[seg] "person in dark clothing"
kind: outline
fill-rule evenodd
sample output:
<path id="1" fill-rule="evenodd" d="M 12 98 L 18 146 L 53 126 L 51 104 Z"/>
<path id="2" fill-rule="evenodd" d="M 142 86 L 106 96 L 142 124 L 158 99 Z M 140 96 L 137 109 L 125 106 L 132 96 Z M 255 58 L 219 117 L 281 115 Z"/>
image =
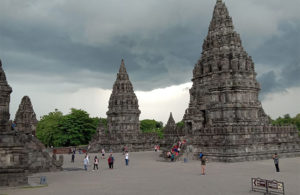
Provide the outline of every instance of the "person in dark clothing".
<path id="1" fill-rule="evenodd" d="M 71 162 L 74 163 L 75 157 L 75 150 L 72 154 L 72 157 Z"/>
<path id="2" fill-rule="evenodd" d="M 112 155 L 111 153 L 108 159 L 108 164 L 110 169 L 113 169 L 114 157 Z"/>
<path id="3" fill-rule="evenodd" d="M 201 161 L 201 174 L 203 175 L 207 174 L 205 173 L 206 169 L 206 163 L 207 159 L 206 156 L 202 155 L 202 158 L 200 159 Z"/>
<path id="4" fill-rule="evenodd" d="M 274 164 L 275 164 L 276 172 L 280 172 L 279 165 L 279 158 L 276 152 L 273 156 Z"/>
<path id="5" fill-rule="evenodd" d="M 97 156 L 95 156 L 94 161 L 94 167 L 93 169 L 94 171 L 96 167 L 98 171 L 99 158 L 98 160 Z"/>

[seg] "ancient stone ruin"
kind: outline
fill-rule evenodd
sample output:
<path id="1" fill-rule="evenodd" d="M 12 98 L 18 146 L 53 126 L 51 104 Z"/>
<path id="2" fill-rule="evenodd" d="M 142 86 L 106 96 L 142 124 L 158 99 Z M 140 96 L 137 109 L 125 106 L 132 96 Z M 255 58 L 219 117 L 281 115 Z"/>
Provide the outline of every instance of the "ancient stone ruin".
<path id="1" fill-rule="evenodd" d="M 24 96 L 19 106 L 19 108 L 15 116 L 14 124 L 15 122 L 15 130 L 25 135 L 21 138 L 24 144 L 25 151 L 29 154 L 28 165 L 28 171 L 31 173 L 39 172 L 54 171 L 58 171 L 62 170 L 63 160 L 62 154 L 57 162 L 56 156 L 51 156 L 44 145 L 43 145 L 41 141 L 36 138 L 35 135 L 37 123 L 36 115 L 33 109 L 30 98 L 28 96 Z"/>
<path id="2" fill-rule="evenodd" d="M 9 186 L 24 185 L 28 183 L 27 177 L 27 173 L 25 171 L 28 165 L 28 154 L 24 148 L 24 144 L 22 141 L 22 134 L 12 130 L 11 127 L 11 122 L 9 122 L 10 116 L 9 110 L 10 96 L 12 89 L 8 84 L 6 78 L 4 70 L 3 71 L 1 60 L 0 61 L 0 166 L 0 186 Z"/>
<path id="3" fill-rule="evenodd" d="M 36 172 L 61 170 L 63 160 L 61 156 L 59 161 L 58 161 L 50 156 L 45 147 L 34 135 L 35 133 L 37 120 L 30 100 L 26 95 L 22 100 L 13 125 L 12 121 L 9 121 L 10 115 L 9 111 L 10 95 L 12 91 L 11 87 L 7 84 L 5 73 L 2 68 L 2 64 L 0 60 L 0 166 L 0 186 L 11 186 L 26 185 L 28 181 L 27 177 L 29 173 Z"/>
<path id="4" fill-rule="evenodd" d="M 137 98 L 134 92 L 133 87 L 130 81 L 125 67 L 124 60 L 122 59 L 119 71 L 117 78 L 113 86 L 113 90 L 109 100 L 109 104 L 107 114 L 108 131 L 113 134 L 120 133 L 131 133 L 135 134 L 139 133 L 140 129 L 139 118 L 140 112 Z"/>
<path id="5" fill-rule="evenodd" d="M 174 119 L 172 115 L 172 113 L 170 113 L 170 115 L 166 125 L 164 129 L 164 134 L 166 135 L 170 135 L 168 134 L 172 135 L 177 134 L 176 129 L 176 124 Z"/>
<path id="6" fill-rule="evenodd" d="M 17 127 L 18 131 L 23 132 L 26 134 L 28 134 L 35 135 L 36 131 L 37 121 L 35 113 L 32 106 L 30 98 L 28 96 L 24 96 L 22 99 L 16 114 L 15 118 L 14 123 Z"/>
<path id="7" fill-rule="evenodd" d="M 113 90 L 109 100 L 109 104 L 107 114 L 107 128 L 100 122 L 98 129 L 96 134 L 90 143 L 90 152 L 99 152 L 103 147 L 107 151 L 111 149 L 115 152 L 117 151 L 121 151 L 125 145 L 130 151 L 138 151 L 149 150 L 153 148 L 154 144 L 158 142 L 158 137 L 153 133 L 142 133 L 140 130 L 140 125 L 139 118 L 140 112 L 137 98 L 134 92 L 133 87 L 130 81 L 125 67 L 124 60 L 122 59 L 117 78 L 113 86 Z"/>
<path id="8" fill-rule="evenodd" d="M 193 72 L 193 85 L 190 91 L 190 102 L 183 119 L 185 124 L 185 131 L 186 137 L 191 145 L 196 146 L 195 155 L 201 151 L 208 155 L 210 159 L 229 162 L 262 159 L 270 158 L 272 154 L 276 152 L 283 156 L 300 156 L 300 141 L 296 127 L 292 126 L 279 127 L 270 125 L 268 116 L 266 115 L 258 98 L 260 87 L 256 79 L 256 74 L 254 64 L 251 58 L 244 49 L 239 35 L 234 29 L 232 19 L 229 15 L 227 8 L 221 0 L 217 0 L 208 32 L 207 36 L 203 43 L 201 57 L 195 65 Z"/>

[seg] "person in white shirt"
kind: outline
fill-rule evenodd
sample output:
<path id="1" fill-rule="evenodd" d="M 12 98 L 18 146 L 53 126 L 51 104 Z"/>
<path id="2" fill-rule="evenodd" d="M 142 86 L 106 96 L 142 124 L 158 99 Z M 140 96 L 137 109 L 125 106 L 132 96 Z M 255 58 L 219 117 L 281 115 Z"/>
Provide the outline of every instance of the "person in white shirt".
<path id="1" fill-rule="evenodd" d="M 127 151 L 125 154 L 125 163 L 127 167 L 129 163 L 129 155 Z"/>
<path id="2" fill-rule="evenodd" d="M 88 155 L 86 155 L 84 159 L 84 167 L 85 171 L 87 171 L 87 167 L 89 163 Z"/>

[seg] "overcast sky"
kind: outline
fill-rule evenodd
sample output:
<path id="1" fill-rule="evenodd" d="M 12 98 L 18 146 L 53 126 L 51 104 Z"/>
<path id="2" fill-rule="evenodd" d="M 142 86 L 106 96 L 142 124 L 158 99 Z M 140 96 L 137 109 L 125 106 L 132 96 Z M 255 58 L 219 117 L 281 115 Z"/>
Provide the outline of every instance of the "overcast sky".
<path id="1" fill-rule="evenodd" d="M 189 101 L 189 95 L 188 90 L 191 86 L 192 71 L 195 63 L 200 57 L 203 40 L 206 36 L 214 5 L 216 0 L 126 0 L 90 0 L 86 1 L 78 0 L 54 0 L 50 1 L 34 0 L 0 0 L 0 56 L 9 83 L 13 89 L 11 100 L 11 118 L 13 118 L 23 95 L 30 96 L 38 118 L 52 111 L 56 108 L 67 114 L 72 107 L 86 110 L 93 116 L 106 117 L 109 95 L 122 59 L 124 57 L 126 68 L 139 100 L 140 109 L 142 113 L 140 119 L 151 118 L 165 122 L 172 111 L 176 121 L 181 120 Z M 300 24 L 300 0 L 225 0 L 237 32 L 241 35 L 244 47 L 256 64 L 257 77 L 262 87 L 260 98 L 267 114 L 274 118 L 287 113 L 294 115 L 300 112 L 300 40 L 299 36 Z"/>

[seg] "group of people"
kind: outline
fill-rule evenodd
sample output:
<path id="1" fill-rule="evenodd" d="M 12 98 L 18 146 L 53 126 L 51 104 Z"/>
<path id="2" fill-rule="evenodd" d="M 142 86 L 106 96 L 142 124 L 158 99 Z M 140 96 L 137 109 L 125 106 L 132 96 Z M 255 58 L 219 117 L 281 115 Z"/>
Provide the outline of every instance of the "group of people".
<path id="1" fill-rule="evenodd" d="M 167 157 L 171 159 L 173 162 L 175 158 L 175 154 L 177 157 L 182 147 L 186 142 L 185 141 L 180 141 L 175 145 L 172 148 L 171 153 L 169 150 L 167 153 Z M 206 173 L 206 169 L 207 157 L 201 152 L 200 151 L 199 158 L 201 162 L 201 175 L 205 175 Z M 280 172 L 279 165 L 279 158 L 277 153 L 275 153 L 272 157 L 274 161 L 276 172 Z M 108 158 L 108 165 L 109 169 L 113 169 L 115 160 L 113 155 L 111 150 L 111 152 Z M 123 148 L 123 153 L 125 161 L 125 165 L 128 166 L 129 164 L 129 155 L 128 151 L 126 147 Z M 89 158 L 88 154 L 86 154 L 84 160 L 84 170 L 88 171 L 87 170 L 89 163 Z M 95 156 L 94 159 L 94 165 L 93 170 L 99 169 L 98 164 L 99 164 L 99 160 L 97 156 Z M 103 148 L 101 151 L 102 159 L 105 159 L 105 151 Z M 72 153 L 72 157 L 71 162 L 73 162 L 74 164 L 75 154 L 75 149 Z M 158 148 L 156 144 L 155 146 L 156 152 Z"/>
<path id="2" fill-rule="evenodd" d="M 166 154 L 167 158 L 171 158 L 169 159 L 173 162 L 175 160 L 175 156 L 178 156 L 180 152 L 181 151 L 183 146 L 185 145 L 186 141 L 187 140 L 182 140 L 184 141 L 178 141 L 178 143 L 173 146 L 170 152 L 169 150 Z"/>
<path id="3" fill-rule="evenodd" d="M 115 158 L 114 157 L 112 153 L 112 151 L 111 150 L 109 156 L 107 160 L 108 161 L 108 165 L 109 169 L 113 169 L 114 167 Z M 86 154 L 84 160 L 83 159 L 84 166 L 84 170 L 86 171 L 88 170 L 88 166 L 90 163 L 89 156 L 90 155 Z M 97 156 L 94 157 L 93 167 L 93 171 L 97 169 L 98 171 L 99 167 L 99 160 Z M 128 166 L 129 164 L 129 154 L 127 150 L 123 152 L 124 157 L 125 161 L 125 165 Z M 102 148 L 101 153 L 102 159 L 105 159 L 105 150 L 103 149 Z M 72 160 L 73 162 L 73 158 L 72 156 Z"/>

